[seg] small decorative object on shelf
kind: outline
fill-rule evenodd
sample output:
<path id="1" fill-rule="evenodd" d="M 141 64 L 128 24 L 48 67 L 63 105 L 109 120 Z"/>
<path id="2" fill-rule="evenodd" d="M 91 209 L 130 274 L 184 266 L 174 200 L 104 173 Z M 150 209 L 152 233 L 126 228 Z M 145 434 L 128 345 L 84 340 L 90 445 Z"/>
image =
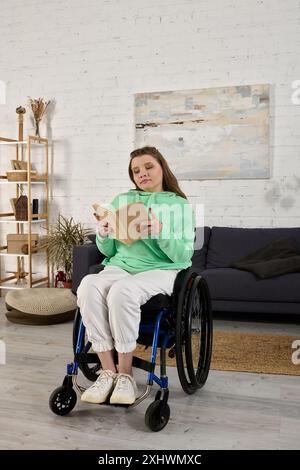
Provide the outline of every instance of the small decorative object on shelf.
<path id="1" fill-rule="evenodd" d="M 49 104 L 50 104 L 50 100 L 45 102 L 43 98 L 34 99 L 30 98 L 29 97 L 28 102 L 28 103 L 33 113 L 34 118 L 35 122 L 35 135 L 40 138 L 40 131 L 39 126 L 42 119 Z"/>
<path id="2" fill-rule="evenodd" d="M 6 173 L 8 182 L 9 181 L 17 181 L 15 182 L 23 181 L 27 181 L 27 170 L 15 170 L 11 171 L 7 171 Z M 35 176 L 37 172 L 32 170 L 31 173 L 32 176 Z"/>
<path id="3" fill-rule="evenodd" d="M 11 160 L 12 171 L 7 171 L 6 173 L 8 182 L 9 181 L 27 181 L 28 177 L 27 172 L 27 162 L 25 161 L 15 160 Z M 37 172 L 37 171 L 32 169 L 32 164 L 31 167 L 31 176 L 36 176 Z"/>
<path id="4" fill-rule="evenodd" d="M 38 201 L 39 203 L 38 199 L 33 199 L 32 206 L 32 214 L 38 214 L 38 208 L 39 206 Z M 36 216 L 31 218 L 34 220 L 36 220 L 39 218 Z"/>
<path id="5" fill-rule="evenodd" d="M 16 107 L 16 112 L 18 115 L 19 126 L 19 131 L 18 140 L 21 141 L 23 140 L 23 128 L 24 114 L 26 113 L 26 109 L 24 107 L 20 106 L 17 109 Z"/>
<path id="6" fill-rule="evenodd" d="M 28 234 L 17 234 L 13 233 L 15 234 L 7 234 L 7 253 L 16 254 L 28 254 Z M 37 251 L 35 250 L 34 250 L 38 243 L 39 235 L 37 234 L 31 234 L 31 241 L 32 251 Z"/>
<path id="7" fill-rule="evenodd" d="M 23 170 L 27 171 L 27 162 L 25 161 L 15 160 L 11 160 L 11 165 L 13 170 Z"/>
<path id="8" fill-rule="evenodd" d="M 28 221 L 28 199 L 26 195 L 22 195 L 16 200 L 15 204 L 15 208 L 16 212 L 15 217 L 16 215 L 16 220 L 21 221 Z"/>

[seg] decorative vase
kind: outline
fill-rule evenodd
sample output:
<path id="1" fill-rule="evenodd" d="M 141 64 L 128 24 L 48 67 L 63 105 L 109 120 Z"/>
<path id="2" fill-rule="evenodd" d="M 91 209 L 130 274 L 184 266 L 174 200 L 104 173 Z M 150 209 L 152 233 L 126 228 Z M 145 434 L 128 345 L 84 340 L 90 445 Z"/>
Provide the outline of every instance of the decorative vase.
<path id="1" fill-rule="evenodd" d="M 40 138 L 40 121 L 41 120 L 37 119 L 35 121 L 35 136 Z"/>

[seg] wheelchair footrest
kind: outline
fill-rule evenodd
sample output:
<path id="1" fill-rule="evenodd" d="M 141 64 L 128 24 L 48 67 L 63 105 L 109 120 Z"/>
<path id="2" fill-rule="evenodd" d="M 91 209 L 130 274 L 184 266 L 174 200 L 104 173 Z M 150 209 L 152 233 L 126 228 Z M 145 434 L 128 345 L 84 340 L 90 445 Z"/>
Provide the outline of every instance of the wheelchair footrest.
<path id="1" fill-rule="evenodd" d="M 128 408 L 133 405 L 127 404 L 112 404 L 108 402 L 110 401 L 98 404 L 98 406 L 111 407 L 115 407 Z"/>

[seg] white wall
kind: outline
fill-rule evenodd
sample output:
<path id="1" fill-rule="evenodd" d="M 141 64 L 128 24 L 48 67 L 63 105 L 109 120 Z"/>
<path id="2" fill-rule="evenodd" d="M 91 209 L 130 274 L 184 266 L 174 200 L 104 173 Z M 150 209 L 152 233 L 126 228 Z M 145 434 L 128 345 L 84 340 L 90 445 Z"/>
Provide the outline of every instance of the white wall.
<path id="1" fill-rule="evenodd" d="M 88 0 L 0 0 L 0 80 L 6 81 L 7 91 L 6 105 L 0 105 L 0 135 L 16 135 L 15 107 L 25 103 L 28 96 L 35 98 L 42 96 L 57 102 L 51 130 L 54 141 L 53 156 L 52 216 L 58 211 L 90 224 L 94 221 L 90 209 L 91 203 L 97 201 L 109 201 L 115 194 L 132 186 L 127 175 L 128 154 L 134 147 L 133 93 L 261 83 L 273 84 L 272 131 L 272 177 L 268 180 L 205 181 L 181 182 L 182 188 L 193 202 L 205 203 L 207 225 L 259 226 L 300 226 L 300 106 L 291 103 L 292 82 L 300 77 L 300 5 L 298 0 Z M 30 128 L 31 124 L 27 114 L 26 127 Z"/>

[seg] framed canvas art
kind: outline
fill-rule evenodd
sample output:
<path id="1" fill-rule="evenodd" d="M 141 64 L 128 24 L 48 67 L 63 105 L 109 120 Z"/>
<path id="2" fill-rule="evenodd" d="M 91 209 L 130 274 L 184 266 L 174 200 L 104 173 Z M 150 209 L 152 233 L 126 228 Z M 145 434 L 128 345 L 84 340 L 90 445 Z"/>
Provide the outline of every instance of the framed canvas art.
<path id="1" fill-rule="evenodd" d="M 269 98 L 270 92 L 268 84 L 259 84 L 191 90 L 140 93 L 135 95 L 135 148 L 147 145 L 155 146 L 165 156 L 177 178 L 182 180 L 217 179 L 270 178 L 269 151 Z"/>

